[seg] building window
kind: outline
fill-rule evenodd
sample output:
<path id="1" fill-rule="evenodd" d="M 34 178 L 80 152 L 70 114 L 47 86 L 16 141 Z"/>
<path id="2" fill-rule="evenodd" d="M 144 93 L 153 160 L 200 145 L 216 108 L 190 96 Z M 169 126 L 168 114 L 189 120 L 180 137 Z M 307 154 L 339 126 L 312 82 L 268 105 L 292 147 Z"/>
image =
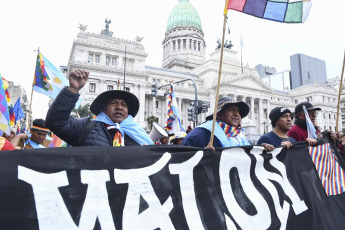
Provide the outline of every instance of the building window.
<path id="1" fill-rule="evenodd" d="M 116 57 L 112 57 L 112 65 L 116 66 L 117 64 L 117 58 Z"/>
<path id="2" fill-rule="evenodd" d="M 198 44 L 198 51 L 200 51 L 201 50 L 200 41 Z"/>
<path id="3" fill-rule="evenodd" d="M 329 114 L 329 119 L 331 119 L 331 114 Z"/>
<path id="4" fill-rule="evenodd" d="M 186 39 L 183 39 L 183 49 L 186 49 Z"/>
<path id="5" fill-rule="evenodd" d="M 125 87 L 125 91 L 130 92 L 130 88 L 129 87 Z"/>
<path id="6" fill-rule="evenodd" d="M 100 63 L 100 55 L 95 55 L 95 63 Z"/>
<path id="7" fill-rule="evenodd" d="M 295 104 L 298 104 L 298 100 L 295 100 Z"/>
<path id="8" fill-rule="evenodd" d="M 93 54 L 89 53 L 88 60 L 89 63 L 92 63 L 93 61 Z"/>
<path id="9" fill-rule="evenodd" d="M 180 51 L 181 47 L 181 40 L 178 40 L 178 48 Z"/>
<path id="10" fill-rule="evenodd" d="M 192 40 L 189 40 L 189 49 L 192 49 Z"/>
<path id="11" fill-rule="evenodd" d="M 334 113 L 334 119 L 336 119 L 336 115 Z"/>
<path id="12" fill-rule="evenodd" d="M 323 97 L 323 102 L 327 101 L 326 100 L 326 97 L 324 95 Z"/>
<path id="13" fill-rule="evenodd" d="M 196 49 L 196 41 L 194 41 L 194 47 L 193 47 L 195 51 Z"/>
<path id="14" fill-rule="evenodd" d="M 332 128 L 333 127 L 329 126 L 329 130 L 332 130 Z"/>
<path id="15" fill-rule="evenodd" d="M 107 85 L 107 91 L 113 90 L 113 86 L 111 85 Z"/>
<path id="16" fill-rule="evenodd" d="M 110 56 L 106 56 L 106 65 L 110 65 Z"/>
<path id="17" fill-rule="evenodd" d="M 324 112 L 323 114 L 323 118 L 326 118 L 326 116 Z"/>
<path id="18" fill-rule="evenodd" d="M 90 83 L 89 86 L 89 92 L 95 92 L 96 88 L 96 84 L 94 83 Z"/>
<path id="19" fill-rule="evenodd" d="M 176 41 L 173 41 L 173 50 L 176 50 Z"/>
<path id="20" fill-rule="evenodd" d="M 155 108 L 158 108 L 158 101 L 156 101 L 155 104 Z"/>

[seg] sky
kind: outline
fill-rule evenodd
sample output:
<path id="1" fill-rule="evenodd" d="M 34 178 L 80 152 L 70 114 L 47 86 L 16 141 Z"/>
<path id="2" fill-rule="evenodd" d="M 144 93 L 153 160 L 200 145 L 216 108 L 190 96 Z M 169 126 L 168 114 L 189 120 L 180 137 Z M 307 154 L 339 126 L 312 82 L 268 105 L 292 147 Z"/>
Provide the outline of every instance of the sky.
<path id="1" fill-rule="evenodd" d="M 87 25 L 87 32 L 100 33 L 105 26 L 105 18 L 111 18 L 110 28 L 114 37 L 132 40 L 138 35 L 145 38 L 142 42 L 148 55 L 146 59 L 146 65 L 161 67 L 162 61 L 162 45 L 169 15 L 178 0 L 78 0 L 1 0 L 0 5 L 0 74 L 6 79 L 24 87 L 29 100 L 30 98 L 36 59 L 37 49 L 57 67 L 68 64 L 73 41 L 79 31 L 79 23 Z M 240 37 L 242 37 L 243 45 L 242 53 L 244 65 L 248 63 L 252 69 L 258 64 L 277 68 L 278 72 L 290 69 L 290 55 L 300 53 L 326 61 L 327 77 L 331 78 L 341 76 L 345 45 L 345 0 L 312 0 L 312 7 L 307 21 L 303 24 L 285 24 L 261 19 L 234 11 L 228 11 L 228 22 L 231 33 L 226 35 L 226 39 L 231 40 L 240 59 Z M 189 0 L 199 13 L 206 42 L 206 55 L 212 53 L 217 45 L 216 40 L 222 37 L 224 0 Z M 33 96 L 32 111 L 34 118 L 44 118 L 48 108 L 48 100 L 47 96 L 34 92 Z"/>

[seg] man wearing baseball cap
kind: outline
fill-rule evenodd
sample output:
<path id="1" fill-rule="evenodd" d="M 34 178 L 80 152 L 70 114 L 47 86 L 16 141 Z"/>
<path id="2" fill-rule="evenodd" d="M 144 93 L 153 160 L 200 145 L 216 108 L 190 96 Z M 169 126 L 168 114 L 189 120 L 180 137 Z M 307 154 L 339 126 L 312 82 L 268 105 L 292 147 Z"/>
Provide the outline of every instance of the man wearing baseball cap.
<path id="1" fill-rule="evenodd" d="M 73 146 L 120 146 L 151 145 L 153 142 L 141 126 L 133 119 L 136 115 L 139 109 L 139 101 L 135 95 L 129 92 L 120 90 L 112 90 L 101 93 L 93 102 L 90 107 L 90 111 L 97 116 L 93 121 L 88 118 L 77 118 L 70 116 L 71 112 L 79 98 L 79 91 L 86 83 L 90 72 L 83 70 L 74 70 L 69 77 L 69 87 L 65 87 L 59 94 L 49 109 L 46 119 L 46 124 L 56 135 L 69 144 Z"/>
<path id="2" fill-rule="evenodd" d="M 218 100 L 217 109 L 217 120 L 215 124 L 214 139 L 213 147 L 229 147 L 251 145 L 250 141 L 245 137 L 244 131 L 241 126 L 241 121 L 249 112 L 249 106 L 244 102 L 237 102 L 231 97 L 223 97 Z M 197 127 L 189 133 L 183 140 L 181 144 L 183 145 L 199 147 L 204 148 L 209 145 L 212 129 L 213 115 L 206 116 L 206 122 Z M 273 150 L 273 146 L 266 144 L 265 149 L 269 151 Z"/>
<path id="3" fill-rule="evenodd" d="M 307 126 L 305 114 L 303 110 L 304 105 L 308 113 L 310 119 L 314 126 L 316 122 L 316 118 L 318 114 L 317 111 L 319 111 L 322 109 L 313 106 L 311 103 L 307 102 L 302 102 L 295 107 L 295 114 L 296 118 L 295 119 L 295 123 L 292 127 L 288 132 L 288 136 L 293 138 L 297 141 L 306 141 L 311 145 L 312 145 L 316 144 L 316 140 L 312 138 L 308 138 Z M 317 128 L 314 129 L 318 130 Z"/>
<path id="4" fill-rule="evenodd" d="M 288 136 L 287 134 L 290 129 L 292 126 L 292 121 L 293 117 L 292 113 L 288 108 L 284 107 L 276 107 L 270 112 L 269 117 L 271 121 L 271 123 L 273 127 L 273 131 L 270 132 L 260 137 L 257 144 L 260 145 L 264 143 L 267 143 L 273 145 L 274 147 L 287 146 L 287 149 L 291 147 L 292 143 L 296 142 L 297 141 L 293 138 Z"/>

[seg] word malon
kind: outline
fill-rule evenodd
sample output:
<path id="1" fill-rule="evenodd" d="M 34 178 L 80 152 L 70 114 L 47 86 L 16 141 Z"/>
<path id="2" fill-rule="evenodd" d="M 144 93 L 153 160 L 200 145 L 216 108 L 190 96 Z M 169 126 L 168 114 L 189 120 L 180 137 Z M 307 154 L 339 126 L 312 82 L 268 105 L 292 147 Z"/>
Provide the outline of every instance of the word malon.
<path id="1" fill-rule="evenodd" d="M 262 155 L 263 147 L 254 147 L 249 154 L 257 160 L 253 162 L 249 155 L 242 148 L 231 148 L 222 151 L 219 164 L 220 189 L 224 200 L 232 219 L 224 213 L 227 229 L 237 229 L 235 222 L 241 229 L 267 229 L 271 224 L 271 210 L 275 210 L 281 224 L 281 229 L 285 229 L 291 204 L 296 216 L 308 209 L 303 200 L 301 200 L 287 178 L 285 165 L 276 158 L 282 149 L 276 149 L 269 154 L 273 157 L 269 162 L 280 174 L 267 171 L 264 167 L 264 159 Z M 175 229 L 169 214 L 174 207 L 170 194 L 166 201 L 161 204 L 154 190 L 149 177 L 160 172 L 167 165 L 170 174 L 179 176 L 179 185 L 184 215 L 189 229 L 200 230 L 204 228 L 199 208 L 207 211 L 207 207 L 201 207 L 197 200 L 194 187 L 193 170 L 205 155 L 202 151 L 198 151 L 188 160 L 182 163 L 174 164 L 168 164 L 171 157 L 169 152 L 164 153 L 158 161 L 148 167 L 133 169 L 113 169 L 115 184 L 129 184 L 125 204 L 122 212 L 122 229 Z M 115 225 L 109 202 L 106 182 L 110 181 L 109 170 L 80 170 L 81 183 L 87 185 L 87 192 L 80 216 L 80 220 L 78 226 L 73 220 L 59 191 L 59 187 L 69 185 L 66 171 L 48 174 L 35 171 L 22 166 L 18 166 L 18 178 L 32 185 L 35 200 L 39 229 L 44 230 L 50 230 L 67 229 L 72 230 L 93 229 L 98 218 L 102 230 L 116 230 Z M 255 207 L 257 213 L 251 216 L 239 205 L 238 198 L 233 192 L 232 184 L 228 173 L 233 169 L 237 170 L 241 185 L 247 197 Z M 251 165 L 255 164 L 255 176 L 270 194 L 274 204 L 274 209 L 270 209 L 266 200 L 257 189 L 251 179 L 250 171 Z M 147 209 L 139 213 L 140 196 L 148 203 Z M 272 182 L 278 183 L 284 191 L 284 196 L 280 194 Z M 289 203 L 284 199 L 289 198 Z M 282 205 L 279 200 L 283 200 Z"/>

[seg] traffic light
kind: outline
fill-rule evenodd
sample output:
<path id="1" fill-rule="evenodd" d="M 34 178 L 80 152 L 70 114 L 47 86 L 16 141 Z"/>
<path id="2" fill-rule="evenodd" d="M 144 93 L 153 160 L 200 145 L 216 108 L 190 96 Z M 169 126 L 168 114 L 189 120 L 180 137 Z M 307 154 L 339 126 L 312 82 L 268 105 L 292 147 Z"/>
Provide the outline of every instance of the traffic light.
<path id="1" fill-rule="evenodd" d="M 187 115 L 188 113 L 188 121 L 194 121 L 194 109 L 195 111 L 194 107 L 191 107 L 186 110 L 188 110 Z"/>
<path id="2" fill-rule="evenodd" d="M 151 85 L 152 89 L 151 87 L 151 94 L 153 97 L 157 97 L 158 89 L 158 85 L 156 81 L 155 83 Z"/>

